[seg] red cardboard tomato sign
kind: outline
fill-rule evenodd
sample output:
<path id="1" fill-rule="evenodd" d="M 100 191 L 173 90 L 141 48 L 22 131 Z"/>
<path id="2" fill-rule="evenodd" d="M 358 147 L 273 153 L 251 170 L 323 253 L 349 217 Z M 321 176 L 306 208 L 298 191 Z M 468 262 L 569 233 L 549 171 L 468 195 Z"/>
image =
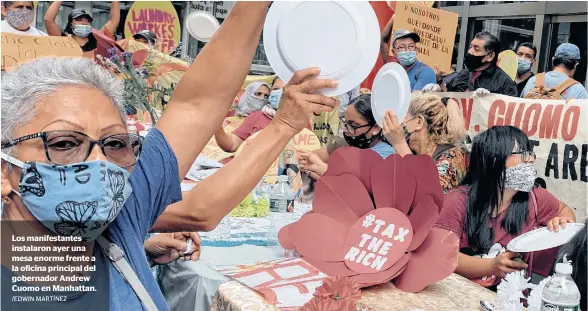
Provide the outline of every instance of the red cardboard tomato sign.
<path id="1" fill-rule="evenodd" d="M 405 214 L 393 208 L 379 208 L 365 215 L 354 224 L 349 232 L 344 245 L 345 263 L 349 268 L 359 273 L 375 273 L 387 270 L 393 265 L 404 255 L 412 241 L 413 233 L 412 227 L 410 221 Z"/>

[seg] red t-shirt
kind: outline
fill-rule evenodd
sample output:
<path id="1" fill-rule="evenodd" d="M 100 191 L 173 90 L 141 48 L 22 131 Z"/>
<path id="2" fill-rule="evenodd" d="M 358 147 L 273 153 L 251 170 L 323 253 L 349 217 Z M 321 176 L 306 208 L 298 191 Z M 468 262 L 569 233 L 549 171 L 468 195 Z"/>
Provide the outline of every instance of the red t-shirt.
<path id="1" fill-rule="evenodd" d="M 467 188 L 462 186 L 448 193 L 445 197 L 443 207 L 437 220 L 436 226 L 452 231 L 460 238 L 460 251 L 467 253 L 471 253 L 466 232 L 464 229 L 464 221 L 467 197 Z M 541 188 L 534 188 L 532 191 L 536 199 L 537 207 L 536 207 L 533 199 L 529 196 L 529 212 L 526 221 L 520 234 L 526 233 L 536 228 L 545 226 L 552 219 L 558 215 L 560 206 L 558 199 L 545 189 Z M 533 254 L 533 263 L 532 272 L 544 275 L 548 274 L 550 268 L 553 263 L 557 249 L 551 249 Z M 506 214 L 506 210 L 498 214 L 496 218 L 491 219 L 490 227 L 497 225 L 494 231 L 494 239 L 493 244 L 499 243 L 502 247 L 506 247 L 510 241 L 516 237 L 506 233 L 500 225 Z M 529 254 L 523 254 L 525 262 L 528 262 Z"/>
<path id="2" fill-rule="evenodd" d="M 270 118 L 261 111 L 256 111 L 247 116 L 242 124 L 236 129 L 232 133 L 234 134 L 243 140 L 245 140 L 257 132 L 269 125 L 272 119 Z"/>

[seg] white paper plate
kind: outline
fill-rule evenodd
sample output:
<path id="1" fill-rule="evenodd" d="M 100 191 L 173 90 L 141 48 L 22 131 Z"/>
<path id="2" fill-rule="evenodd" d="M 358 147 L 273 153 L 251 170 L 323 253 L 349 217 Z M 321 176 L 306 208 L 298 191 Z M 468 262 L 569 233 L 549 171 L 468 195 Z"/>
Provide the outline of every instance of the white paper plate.
<path id="1" fill-rule="evenodd" d="M 336 96 L 344 93 L 358 86 L 367 76 L 371 71 L 377 59 L 380 45 L 380 29 L 376 15 L 368 1 L 347 2 L 343 1 L 275 1 L 270 8 L 264 26 L 263 37 L 265 50 L 269 63 L 278 76 L 288 82 L 296 71 L 312 67 L 321 67 L 320 79 L 336 79 L 339 83 L 337 88 L 324 90 L 320 93 L 329 96 Z"/>
<path id="2" fill-rule="evenodd" d="M 411 96 L 410 83 L 406 70 L 400 64 L 391 62 L 383 66 L 378 72 L 374 80 L 372 88 L 371 102 L 372 112 L 378 124 L 383 127 L 382 120 L 385 114 L 385 110 L 392 109 L 396 115 L 399 123 L 403 121 L 408 111 Z"/>
<path id="3" fill-rule="evenodd" d="M 567 243 L 581 230 L 585 230 L 585 225 L 582 223 L 568 223 L 565 229 L 561 229 L 557 232 L 552 232 L 545 228 L 540 228 L 526 233 L 515 238 L 507 246 L 507 250 L 515 252 L 533 252 L 557 247 Z"/>
<path id="4" fill-rule="evenodd" d="M 208 43 L 220 26 L 218 20 L 211 14 L 207 12 L 203 11 L 196 11 L 189 14 L 186 20 L 186 24 L 188 32 L 196 39 L 200 41 L 207 42 Z"/>

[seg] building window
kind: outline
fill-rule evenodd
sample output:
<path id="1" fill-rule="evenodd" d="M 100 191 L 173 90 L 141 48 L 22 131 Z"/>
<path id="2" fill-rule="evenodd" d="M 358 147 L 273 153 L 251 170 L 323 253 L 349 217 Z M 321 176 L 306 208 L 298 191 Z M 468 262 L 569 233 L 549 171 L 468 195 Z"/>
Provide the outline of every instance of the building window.
<path id="1" fill-rule="evenodd" d="M 459 6 L 463 5 L 463 1 L 440 1 L 440 6 L 443 7 L 450 7 Z"/>
<path id="2" fill-rule="evenodd" d="M 63 2 L 60 7 L 56 20 L 57 24 L 63 32 L 68 22 L 68 17 L 74 7 L 74 2 Z M 45 1 L 38 1 L 36 12 L 36 28 L 46 33 L 46 29 L 44 21 L 45 14 L 51 2 Z"/>
<path id="3" fill-rule="evenodd" d="M 581 60 L 575 72 L 574 79 L 585 85 L 586 79 L 587 61 L 588 57 L 587 52 L 588 48 L 586 38 L 588 34 L 587 32 L 588 22 L 562 22 L 552 24 L 551 43 L 547 58 L 545 71 L 552 70 L 552 57 L 554 56 L 556 48 L 563 43 L 571 43 L 577 45 L 580 51 L 581 56 Z"/>
<path id="4" fill-rule="evenodd" d="M 535 18 L 517 18 L 515 19 L 503 19 L 481 20 L 476 20 L 474 26 L 474 35 L 479 32 L 483 31 L 487 31 L 498 37 L 502 45 L 502 50 L 514 50 L 521 42 L 533 42 L 535 23 Z"/>

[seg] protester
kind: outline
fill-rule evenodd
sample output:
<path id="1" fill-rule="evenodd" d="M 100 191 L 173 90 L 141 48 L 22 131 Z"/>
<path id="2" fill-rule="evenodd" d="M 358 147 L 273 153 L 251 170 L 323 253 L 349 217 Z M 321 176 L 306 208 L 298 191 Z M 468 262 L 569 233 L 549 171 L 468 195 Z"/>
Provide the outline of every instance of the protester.
<path id="1" fill-rule="evenodd" d="M 95 261 L 79 261 L 79 265 L 97 265 L 97 271 L 91 280 L 96 280 L 96 292 L 74 293 L 64 301 L 44 303 L 48 309 L 59 304 L 59 310 L 72 309 L 71 305 L 84 306 L 97 306 L 97 295 L 109 293 L 109 310 L 142 310 L 142 302 L 156 310 L 169 310 L 144 257 L 143 243 L 148 231 L 196 232 L 212 230 L 225 215 L 248 195 L 292 137 L 306 125 L 312 112 L 332 111 L 338 100 L 315 94 L 319 89 L 336 87 L 336 81 L 312 79 L 321 72 L 315 68 L 298 71 L 285 88 L 280 110 L 272 122 L 242 154 L 189 192 L 182 195 L 180 184 L 196 158 L 225 117 L 232 99 L 238 91 L 249 70 L 259 40 L 269 2 L 241 2 L 236 4 L 220 29 L 179 82 L 165 111 L 145 140 L 128 133 L 125 124 L 123 83 L 91 60 L 82 58 L 42 58 L 22 65 L 2 76 L 2 181 L 1 194 L 4 202 L 3 221 L 21 221 L 18 226 L 9 226 L 7 235 L 23 236 L 23 229 L 30 235 L 51 235 L 80 236 L 84 241 L 71 243 L 84 249 L 81 253 L 71 250 L 60 254 L 95 256 Z M 137 286 L 144 287 L 147 295 L 139 298 L 115 267 L 110 266 L 103 250 L 94 241 L 103 238 L 124 249 L 125 259 L 140 282 Z M 10 267 L 3 266 L 2 278 L 11 278 Z M 87 208 L 96 208 L 95 212 L 87 214 Z M 120 270 L 128 276 L 131 269 Z"/>
<path id="2" fill-rule="evenodd" d="M 495 126 L 477 135 L 474 140 L 471 153 L 469 170 L 466 175 L 461 187 L 448 193 L 445 198 L 444 205 L 437 220 L 437 226 L 453 231 L 460 239 L 458 262 L 456 273 L 473 280 L 482 285 L 489 286 L 496 285 L 507 273 L 528 268 L 528 262 L 531 272 L 547 275 L 547 271 L 537 271 L 532 269 L 533 264 L 528 253 L 523 255 L 523 262 L 514 261 L 520 254 L 505 251 L 505 247 L 513 238 L 542 226 L 547 226 L 549 230 L 558 230 L 558 226 L 575 221 L 574 212 L 568 207 L 561 208 L 558 201 L 548 190 L 533 187 L 536 176 L 535 155 L 531 150 L 531 144 L 528 138 L 520 129 L 510 126 Z"/>
<path id="3" fill-rule="evenodd" d="M 433 94 L 423 94 L 414 96 L 410 103 L 408 112 L 402 124 L 399 124 L 393 111 L 387 110 L 383 121 L 384 125 L 383 132 L 385 138 L 399 155 L 404 156 L 408 154 L 429 155 L 435 160 L 439 174 L 440 183 L 445 193 L 459 185 L 466 173 L 468 166 L 468 157 L 467 152 L 461 142 L 465 136 L 464 123 L 461 110 L 456 102 L 446 97 L 442 98 Z"/>
<path id="4" fill-rule="evenodd" d="M 569 100 L 570 99 L 588 99 L 588 94 L 585 88 L 577 81 L 572 79 L 580 62 L 581 57 L 579 48 L 575 45 L 570 43 L 563 43 L 558 47 L 552 60 L 553 70 L 546 73 L 542 73 L 530 78 L 521 94 L 521 97 L 528 98 L 561 99 Z"/>
<path id="5" fill-rule="evenodd" d="M 491 93 L 517 97 L 518 95 L 515 82 L 502 69 L 497 66 L 498 56 L 501 51 L 501 43 L 497 37 L 488 32 L 484 31 L 476 34 L 464 59 L 464 64 L 466 68 L 460 71 L 451 81 L 447 86 L 448 92 L 475 92 L 477 96 L 482 97 Z M 425 92 L 437 92 L 442 89 L 436 84 L 431 84 L 422 89 Z"/>
<path id="6" fill-rule="evenodd" d="M 156 34 L 148 30 L 143 30 L 133 35 L 133 37 L 136 41 L 150 46 L 154 46 L 156 44 L 157 40 Z"/>
<path id="7" fill-rule="evenodd" d="M 270 86 L 266 83 L 262 82 L 254 82 L 248 85 L 244 93 L 241 97 L 235 109 L 236 113 L 235 114 L 239 116 L 247 116 L 257 111 L 260 111 L 263 107 L 269 103 L 268 101 L 271 90 Z"/>
<path id="8" fill-rule="evenodd" d="M 344 129 L 344 139 L 337 138 L 327 146 L 313 152 L 303 151 L 299 151 L 299 159 L 300 169 L 309 173 L 316 179 L 323 175 L 327 168 L 328 157 L 336 149 L 343 146 L 349 146 L 364 149 L 370 149 L 377 152 L 383 159 L 394 153 L 393 148 L 388 144 L 382 140 L 382 131 L 374 118 L 371 108 L 371 95 L 361 95 L 351 101 L 346 110 L 345 117 L 340 120 L 341 125 Z"/>
<path id="9" fill-rule="evenodd" d="M 275 108 L 270 106 L 270 86 L 262 82 L 253 82 L 247 87 L 245 92 L 241 98 L 236 109 L 236 115 L 242 116 L 246 116 L 244 122 L 236 129 L 231 133 L 226 133 L 221 126 L 214 135 L 216 141 L 219 147 L 226 152 L 235 152 L 247 138 L 269 125 L 275 115 L 277 106 L 280 100 L 274 96 L 273 100 L 277 100 Z M 282 79 L 273 81 L 284 84 Z"/>
<path id="10" fill-rule="evenodd" d="M 532 67 L 535 62 L 536 58 L 537 49 L 535 45 L 529 42 L 523 42 L 517 47 L 516 52 L 518 58 L 518 62 L 517 75 L 515 79 L 515 83 L 517 84 L 517 90 L 518 94 L 522 94 L 523 90 L 530 78 L 534 76 L 533 72 L 531 71 Z"/>
<path id="11" fill-rule="evenodd" d="M 39 30 L 32 25 L 35 13 L 34 11 L 35 7 L 33 1 L 2 1 L 2 15 L 5 19 L 0 23 L 1 27 L 1 32 L 10 33 L 19 35 L 36 36 L 47 36 L 47 34 Z"/>
<path id="12" fill-rule="evenodd" d="M 68 22 L 63 32 L 59 27 L 56 21 L 57 16 L 61 5 L 61 1 L 54 1 L 48 8 L 44 18 L 45 26 L 50 36 L 71 36 L 80 46 L 83 52 L 89 52 L 93 51 L 98 47 L 97 40 L 93 32 L 92 24 L 93 20 L 91 16 L 85 9 L 77 8 L 72 10 L 68 17 Z M 100 31 L 110 38 L 114 40 L 114 34 L 120 22 L 120 5 L 118 1 L 112 1 L 111 4 L 109 19 Z"/>
<path id="13" fill-rule="evenodd" d="M 555 260 L 553 263 L 550 275 L 555 274 L 555 265 L 564 261 L 565 260 L 571 261 L 573 267 L 572 278 L 578 287 L 581 296 L 580 305 L 580 310 L 588 310 L 588 305 L 587 271 L 588 266 L 587 261 L 587 245 L 588 223 L 588 219 L 584 221 L 585 229 L 580 231 L 567 243 L 561 247 Z"/>
<path id="14" fill-rule="evenodd" d="M 434 70 L 423 63 L 417 60 L 417 51 L 416 44 L 421 41 L 418 34 L 405 29 L 401 29 L 394 32 L 391 44 L 393 49 L 393 54 L 406 71 L 409 78 L 411 90 L 421 90 L 426 85 L 432 83 L 436 83 L 436 76 Z"/>

